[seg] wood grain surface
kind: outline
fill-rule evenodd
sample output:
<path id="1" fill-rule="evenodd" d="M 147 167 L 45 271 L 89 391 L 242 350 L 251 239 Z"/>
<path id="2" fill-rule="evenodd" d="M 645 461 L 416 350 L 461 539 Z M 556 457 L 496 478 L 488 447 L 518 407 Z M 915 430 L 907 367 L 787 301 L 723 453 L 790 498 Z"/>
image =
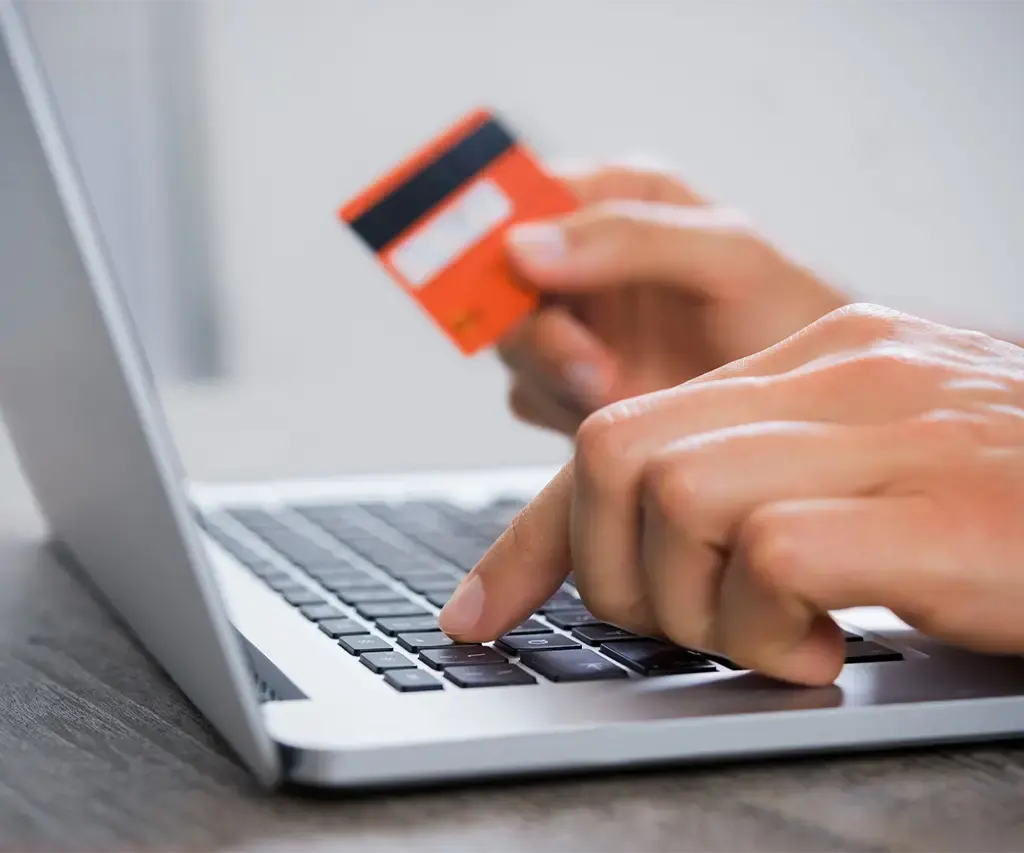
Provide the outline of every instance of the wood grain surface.
<path id="1" fill-rule="evenodd" d="M 451 851 L 635 851 L 999 851 L 1024 850 L 1024 747 L 998 745 L 886 755 L 833 757 L 554 781 L 346 799 L 263 793 L 233 760 L 210 729 L 153 663 L 135 647 L 79 582 L 40 547 L 41 525 L 0 441 L 0 850 Z"/>

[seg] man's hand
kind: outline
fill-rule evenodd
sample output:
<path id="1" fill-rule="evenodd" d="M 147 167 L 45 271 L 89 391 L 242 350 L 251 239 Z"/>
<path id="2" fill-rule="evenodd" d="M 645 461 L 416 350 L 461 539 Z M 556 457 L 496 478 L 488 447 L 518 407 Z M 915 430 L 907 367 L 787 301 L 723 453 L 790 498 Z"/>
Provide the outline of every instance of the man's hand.
<path id="1" fill-rule="evenodd" d="M 838 310 L 771 348 L 683 385 L 606 407 L 587 419 L 578 433 L 574 458 L 527 508 L 472 572 L 440 617 L 443 630 L 465 642 L 489 641 L 518 624 L 557 589 L 571 569 L 585 603 L 597 617 L 636 632 L 722 655 L 778 679 L 812 685 L 830 683 L 842 668 L 844 642 L 828 611 L 857 606 L 884 606 L 923 632 L 980 651 L 1024 653 L 1024 350 L 975 332 L 960 331 L 867 305 Z"/>
<path id="2" fill-rule="evenodd" d="M 778 342 L 847 301 L 808 271 L 786 257 L 752 231 L 736 212 L 708 204 L 671 174 L 623 168 L 608 168 L 566 179 L 581 200 L 581 211 L 557 220 L 523 226 L 509 232 L 510 258 L 519 272 L 545 294 L 546 304 L 503 341 L 498 349 L 513 375 L 509 402 L 514 413 L 525 421 L 573 435 L 584 416 L 614 401 L 673 386 Z"/>

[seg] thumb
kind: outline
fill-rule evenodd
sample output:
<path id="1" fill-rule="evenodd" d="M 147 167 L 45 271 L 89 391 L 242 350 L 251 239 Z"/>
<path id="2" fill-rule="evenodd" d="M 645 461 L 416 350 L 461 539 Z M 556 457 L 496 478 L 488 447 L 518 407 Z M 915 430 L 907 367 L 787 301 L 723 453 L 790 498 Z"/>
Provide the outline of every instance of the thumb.
<path id="1" fill-rule="evenodd" d="M 751 273 L 760 274 L 771 249 L 752 234 L 743 215 L 728 208 L 687 206 L 626 200 L 603 202 L 559 219 L 516 226 L 508 231 L 507 240 L 511 262 L 523 276 L 542 290 L 572 292 L 623 286 L 634 283 L 657 283 L 677 286 L 695 295 L 720 296 L 724 286 L 735 285 L 738 275 L 749 281 Z"/>
<path id="2" fill-rule="evenodd" d="M 462 583 L 440 614 L 439 621 L 441 629 L 460 642 L 485 642 L 495 639 L 523 622 L 559 588 L 571 570 L 569 528 L 570 506 L 573 484 L 570 462 L 517 517 Z"/>

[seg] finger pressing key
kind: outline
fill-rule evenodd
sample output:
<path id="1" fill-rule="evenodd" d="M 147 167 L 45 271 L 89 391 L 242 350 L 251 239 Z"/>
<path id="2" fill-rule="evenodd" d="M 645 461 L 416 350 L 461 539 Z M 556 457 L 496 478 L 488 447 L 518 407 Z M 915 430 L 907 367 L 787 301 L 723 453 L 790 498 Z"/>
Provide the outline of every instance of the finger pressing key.
<path id="1" fill-rule="evenodd" d="M 462 642 L 485 642 L 500 636 L 518 625 L 554 594 L 570 572 L 569 518 L 573 479 L 571 462 L 563 468 L 540 494 L 523 510 L 462 583 L 440 614 L 439 625 L 446 634 Z"/>

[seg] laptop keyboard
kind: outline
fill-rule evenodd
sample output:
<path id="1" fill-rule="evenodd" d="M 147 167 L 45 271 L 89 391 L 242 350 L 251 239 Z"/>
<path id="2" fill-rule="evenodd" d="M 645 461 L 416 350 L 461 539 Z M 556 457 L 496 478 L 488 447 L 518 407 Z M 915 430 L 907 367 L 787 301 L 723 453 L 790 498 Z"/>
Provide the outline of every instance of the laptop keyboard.
<path id="1" fill-rule="evenodd" d="M 731 661 L 636 635 L 600 621 L 587 611 L 569 579 L 533 616 L 492 644 L 457 644 L 438 629 L 437 614 L 461 581 L 522 507 L 521 502 L 507 498 L 473 511 L 437 501 L 352 504 L 337 506 L 296 506 L 281 510 L 230 509 L 198 518 L 206 532 L 265 584 L 339 646 L 339 653 L 358 657 L 370 677 L 378 677 L 401 693 L 473 688 L 596 681 L 739 670 Z M 902 654 L 847 631 L 847 664 L 902 660 Z"/>

